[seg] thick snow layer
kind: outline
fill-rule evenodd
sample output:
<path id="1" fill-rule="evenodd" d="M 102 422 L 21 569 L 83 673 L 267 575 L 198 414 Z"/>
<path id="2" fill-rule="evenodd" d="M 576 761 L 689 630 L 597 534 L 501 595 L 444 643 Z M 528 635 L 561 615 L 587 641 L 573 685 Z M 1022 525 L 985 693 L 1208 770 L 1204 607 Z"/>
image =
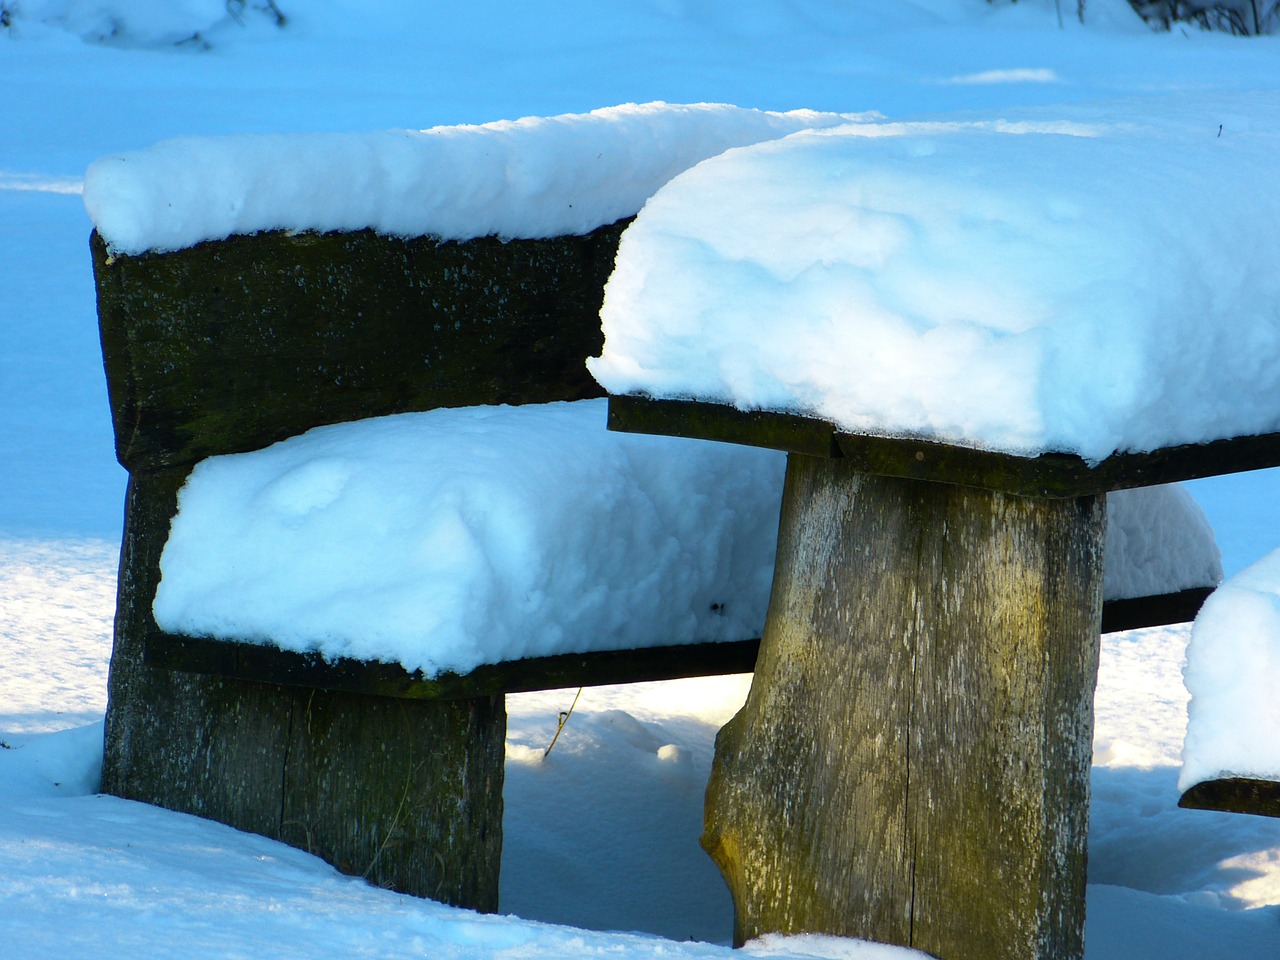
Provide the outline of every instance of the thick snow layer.
<path id="1" fill-rule="evenodd" d="M 771 583 L 785 457 L 776 451 L 690 440 L 607 432 L 604 400 L 574 403 L 437 410 L 324 427 L 253 453 L 213 458 L 199 465 L 181 492 L 153 612 L 168 632 L 276 644 L 287 649 L 393 662 L 431 673 L 542 655 L 760 637 Z M 1160 487 L 1122 493 L 1111 500 L 1105 590 L 1107 598 L 1134 597 L 1215 584 L 1222 578 L 1218 550 L 1203 512 L 1180 487 Z"/>
<path id="2" fill-rule="evenodd" d="M 161 628 L 179 633 L 275 642 L 284 648 L 400 663 L 411 669 L 467 671 L 481 664 L 541 655 L 758 637 L 767 604 L 777 532 L 778 499 L 785 459 L 774 451 L 688 440 L 609 433 L 604 400 L 531 406 L 444 409 L 319 428 L 256 453 L 214 458 L 199 464 L 181 493 L 179 511 L 161 561 L 162 579 L 153 609 Z"/>
<path id="3" fill-rule="evenodd" d="M 1108 519 L 1104 573 L 1104 598 L 1108 600 L 1133 598 L 1170 593 L 1197 587 L 1216 586 L 1223 578 L 1221 558 L 1213 530 L 1203 511 L 1181 484 L 1171 484 L 1116 492 L 1107 495 Z"/>
<path id="4" fill-rule="evenodd" d="M 728 152 L 693 168 L 659 191 L 625 234 L 602 311 L 607 344 L 590 369 L 610 392 L 696 398 L 823 417 L 854 433 L 931 438 L 1025 455 L 1064 450 L 1097 462 L 1110 454 L 1280 430 L 1280 234 L 1266 226 L 1280 219 L 1280 195 L 1263 189 L 1280 149 L 1280 97 L 1268 90 L 1234 98 L 1134 101 L 977 120 L 849 125 Z"/>
<path id="5" fill-rule="evenodd" d="M 1179 788 L 1185 790 L 1204 780 L 1232 777 L 1280 780 L 1280 551 L 1276 551 L 1229 579 L 1208 599 L 1194 623 L 1184 670 L 1185 684 L 1191 695 Z"/>
<path id="6" fill-rule="evenodd" d="M 726 149 L 779 137 L 802 129 L 847 123 L 853 116 L 802 110 L 776 113 L 717 104 L 674 105 L 651 103 L 598 109 L 589 113 L 414 130 L 342 134 L 247 135 L 169 140 L 140 151 L 107 156 L 92 163 L 86 174 L 83 200 L 98 230 L 115 251 L 126 254 L 179 249 L 201 241 L 274 229 L 327 231 L 369 229 L 397 236 L 436 235 L 455 240 L 492 235 L 517 239 L 583 233 L 635 214 L 650 195 L 679 172 Z"/>

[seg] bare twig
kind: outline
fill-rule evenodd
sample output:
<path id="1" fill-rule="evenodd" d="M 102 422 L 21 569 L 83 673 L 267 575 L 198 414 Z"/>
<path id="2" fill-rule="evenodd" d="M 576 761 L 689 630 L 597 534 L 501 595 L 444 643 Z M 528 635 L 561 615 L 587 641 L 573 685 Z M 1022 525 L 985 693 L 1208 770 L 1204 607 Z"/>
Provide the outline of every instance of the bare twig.
<path id="1" fill-rule="evenodd" d="M 575 707 L 584 688 L 580 687 L 568 711 L 563 711 L 558 714 L 558 726 L 555 734 L 551 742 L 544 752 L 544 758 L 548 756 L 565 726 Z"/>

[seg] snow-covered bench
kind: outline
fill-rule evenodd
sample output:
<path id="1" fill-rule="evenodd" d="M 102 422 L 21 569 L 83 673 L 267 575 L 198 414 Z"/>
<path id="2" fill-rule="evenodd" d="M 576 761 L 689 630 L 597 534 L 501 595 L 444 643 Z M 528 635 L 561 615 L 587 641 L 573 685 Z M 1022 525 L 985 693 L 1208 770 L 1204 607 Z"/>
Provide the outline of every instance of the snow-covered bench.
<path id="1" fill-rule="evenodd" d="M 85 193 L 99 231 L 93 245 L 103 345 L 119 459 L 131 472 L 103 775 L 107 791 L 207 816 L 300 845 L 381 884 L 483 909 L 497 908 L 505 691 L 751 671 L 768 596 L 783 457 L 772 451 L 605 433 L 600 392 L 582 362 L 602 349 L 598 312 L 624 222 L 661 183 L 705 155 L 834 117 L 651 106 L 519 124 L 372 138 L 241 138 L 173 143 L 94 165 Z M 1212 535 L 1189 497 L 1172 487 L 1115 500 L 1103 629 L 1188 620 L 1219 575 Z"/>
<path id="2" fill-rule="evenodd" d="M 221 455 L 256 450 L 319 426 L 378 416 L 474 405 L 547 403 L 601 395 L 582 363 L 600 344 L 598 311 L 623 222 L 675 173 L 728 148 L 846 119 L 807 111 L 773 114 L 724 106 L 656 104 L 484 125 L 362 135 L 256 136 L 180 140 L 97 161 L 86 176 L 85 201 L 97 229 L 93 248 L 104 356 L 119 460 L 130 471 L 103 769 L 104 790 L 209 817 L 299 845 L 379 884 L 480 909 L 497 909 L 505 719 L 502 695 L 538 669 L 497 664 L 449 679 L 381 663 L 164 635 L 153 617 L 161 560 L 180 490 L 197 463 Z M 754 645 L 715 647 L 708 663 L 689 647 L 674 665 L 660 653 L 602 653 L 592 665 L 569 653 L 544 659 L 535 686 L 601 679 L 749 669 Z M 326 480 L 313 469 L 310 481 L 294 476 L 290 507 L 322 494 Z M 496 461 L 494 472 L 515 471 L 515 463 Z"/>
<path id="3" fill-rule="evenodd" d="M 1191 696 L 1179 789 L 1183 791 L 1179 806 L 1280 817 L 1280 553 L 1272 553 L 1224 583 L 1208 600 L 1195 620 L 1184 669 L 1186 683 Z"/>

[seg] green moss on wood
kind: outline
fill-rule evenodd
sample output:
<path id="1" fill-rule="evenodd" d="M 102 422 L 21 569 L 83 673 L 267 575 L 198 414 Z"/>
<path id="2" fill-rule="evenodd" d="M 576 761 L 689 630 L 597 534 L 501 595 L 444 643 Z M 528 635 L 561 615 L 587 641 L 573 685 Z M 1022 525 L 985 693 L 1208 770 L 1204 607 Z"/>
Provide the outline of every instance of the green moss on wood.
<path id="1" fill-rule="evenodd" d="M 952 960 L 1061 960 L 1081 956 L 1093 688 L 1097 665 L 1105 507 L 1101 498 L 1038 500 L 960 487 L 859 474 L 845 461 L 793 456 L 789 463 L 773 595 L 751 692 L 743 709 L 720 733 L 707 798 L 704 844 L 723 871 L 735 901 L 735 939 L 741 942 L 767 932 L 821 932 L 903 944 Z"/>
<path id="2" fill-rule="evenodd" d="M 266 234 L 233 237 L 172 253 L 113 257 L 96 234 L 92 242 L 102 343 L 119 460 L 131 470 L 183 465 L 211 455 L 254 449 L 321 424 L 415 410 L 488 403 L 544 402 L 601 395 L 582 362 L 602 348 L 598 312 L 623 225 L 618 223 L 581 237 L 504 241 L 490 237 L 456 243 L 429 237 L 394 239 L 368 231 L 334 234 Z"/>

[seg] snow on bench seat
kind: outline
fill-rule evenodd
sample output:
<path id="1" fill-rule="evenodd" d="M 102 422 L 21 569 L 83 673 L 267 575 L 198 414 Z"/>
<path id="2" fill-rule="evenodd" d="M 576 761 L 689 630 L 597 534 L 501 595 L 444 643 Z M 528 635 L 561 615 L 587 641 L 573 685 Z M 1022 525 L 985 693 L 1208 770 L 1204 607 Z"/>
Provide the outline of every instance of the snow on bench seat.
<path id="1" fill-rule="evenodd" d="M 1278 550 L 1228 580 L 1208 599 L 1193 625 L 1184 671 L 1185 684 L 1191 695 L 1179 788 L 1184 794 L 1182 805 L 1280 816 L 1280 554 Z"/>
<path id="2" fill-rule="evenodd" d="M 157 623 L 169 633 L 275 644 L 287 650 L 399 664 L 432 676 L 520 658 L 758 637 L 768 601 L 785 457 L 773 451 L 685 440 L 608 433 L 604 399 L 573 403 L 436 410 L 323 427 L 257 452 L 209 459 L 197 465 L 179 497 L 179 508 L 161 562 L 162 578 L 154 606 Z"/>
<path id="3" fill-rule="evenodd" d="M 161 563 L 163 577 L 154 606 L 157 623 L 170 634 L 239 640 L 338 658 L 392 662 L 429 676 L 531 657 L 759 638 L 769 599 L 785 456 L 773 450 L 681 439 L 612 433 L 605 429 L 605 400 L 572 403 L 439 410 L 324 427 L 253 453 L 213 458 L 198 465 L 184 488 Z M 1171 486 L 1119 493 L 1112 502 L 1104 594 L 1110 600 L 1167 594 L 1218 583 L 1222 572 L 1213 533 L 1198 506 L 1182 488 Z"/>

